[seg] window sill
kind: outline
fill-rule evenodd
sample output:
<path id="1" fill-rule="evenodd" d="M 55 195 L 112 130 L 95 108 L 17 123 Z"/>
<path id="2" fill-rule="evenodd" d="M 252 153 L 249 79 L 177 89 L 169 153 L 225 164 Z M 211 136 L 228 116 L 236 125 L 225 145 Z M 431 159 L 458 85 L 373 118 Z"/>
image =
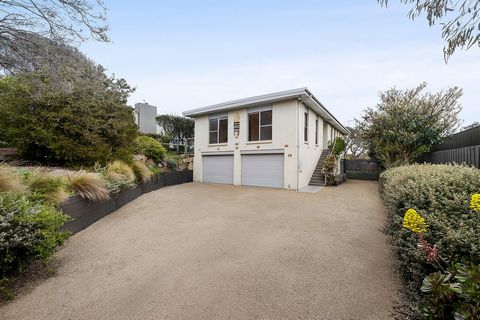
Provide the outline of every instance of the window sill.
<path id="1" fill-rule="evenodd" d="M 228 146 L 228 143 L 219 143 L 217 144 L 208 144 L 208 147 L 213 147 L 224 146 Z"/>
<path id="2" fill-rule="evenodd" d="M 246 143 L 247 145 L 254 144 L 268 144 L 272 143 L 272 140 L 261 140 L 257 141 L 247 141 Z"/>

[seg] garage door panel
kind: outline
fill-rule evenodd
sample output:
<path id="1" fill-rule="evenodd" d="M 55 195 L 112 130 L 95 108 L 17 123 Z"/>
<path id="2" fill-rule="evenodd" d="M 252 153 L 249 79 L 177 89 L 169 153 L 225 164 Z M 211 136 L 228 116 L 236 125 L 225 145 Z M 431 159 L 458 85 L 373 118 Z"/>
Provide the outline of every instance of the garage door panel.
<path id="1" fill-rule="evenodd" d="M 260 155 L 242 155 L 242 185 L 259 186 L 267 187 L 284 188 L 284 154 L 262 154 Z"/>
<path id="2" fill-rule="evenodd" d="M 217 183 L 228 184 L 233 184 L 233 171 L 234 165 L 233 156 L 229 155 L 220 155 L 216 156 L 202 156 L 203 164 L 203 182 Z"/>

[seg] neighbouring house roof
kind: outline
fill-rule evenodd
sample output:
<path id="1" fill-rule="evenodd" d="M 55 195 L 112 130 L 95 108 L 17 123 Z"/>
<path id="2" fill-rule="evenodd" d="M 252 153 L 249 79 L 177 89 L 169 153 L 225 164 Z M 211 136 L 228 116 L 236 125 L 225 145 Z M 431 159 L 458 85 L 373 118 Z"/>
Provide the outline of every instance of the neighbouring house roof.
<path id="1" fill-rule="evenodd" d="M 344 134 L 348 134 L 347 128 L 342 125 L 323 105 L 309 90 L 306 87 L 273 93 L 240 99 L 190 110 L 183 112 L 184 116 L 193 118 L 204 115 L 218 112 L 222 112 L 245 107 L 249 107 L 278 102 L 293 99 L 298 99 L 301 101 L 333 126 Z"/>

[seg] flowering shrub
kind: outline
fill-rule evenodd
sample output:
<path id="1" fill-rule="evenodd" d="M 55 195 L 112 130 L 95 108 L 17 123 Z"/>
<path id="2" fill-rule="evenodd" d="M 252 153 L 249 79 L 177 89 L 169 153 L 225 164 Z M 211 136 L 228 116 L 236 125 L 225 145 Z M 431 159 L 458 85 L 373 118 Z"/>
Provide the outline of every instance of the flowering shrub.
<path id="1" fill-rule="evenodd" d="M 403 280 L 411 308 L 417 316 L 445 312 L 447 319 L 452 318 L 454 313 L 463 308 L 469 299 L 464 291 L 460 293 L 440 299 L 436 290 L 450 285 L 462 287 L 457 277 L 457 267 L 470 269 L 480 264 L 480 215 L 477 209 L 478 197 L 473 195 L 478 194 L 480 187 L 480 170 L 460 165 L 411 165 L 386 170 L 380 177 L 382 194 L 389 218 L 385 230 L 390 237 L 393 250 L 396 256 L 396 266 Z M 430 282 L 434 291 L 426 291 L 425 281 Z M 469 290 L 474 295 L 479 295 L 478 288 L 476 292 Z M 439 277 L 434 275 L 439 272 L 444 280 Z M 443 319 L 437 315 L 431 319 Z"/>
<path id="2" fill-rule="evenodd" d="M 471 196 L 470 207 L 471 209 L 475 211 L 480 212 L 480 194 L 476 193 L 478 194 L 474 194 Z"/>
<path id="3" fill-rule="evenodd" d="M 35 260 L 45 260 L 52 254 L 57 246 L 62 244 L 64 240 L 68 237 L 68 233 L 59 230 L 67 220 L 67 216 L 59 212 L 52 206 L 30 200 L 27 195 L 18 193 L 8 192 L 4 192 L 0 194 L 0 278 L 5 277 L 10 272 L 19 270 L 30 261 Z"/>
<path id="4" fill-rule="evenodd" d="M 405 214 L 403 221 L 403 227 L 409 229 L 414 232 L 417 233 L 421 233 L 426 232 L 427 226 L 424 219 L 413 209 L 409 209 Z"/>

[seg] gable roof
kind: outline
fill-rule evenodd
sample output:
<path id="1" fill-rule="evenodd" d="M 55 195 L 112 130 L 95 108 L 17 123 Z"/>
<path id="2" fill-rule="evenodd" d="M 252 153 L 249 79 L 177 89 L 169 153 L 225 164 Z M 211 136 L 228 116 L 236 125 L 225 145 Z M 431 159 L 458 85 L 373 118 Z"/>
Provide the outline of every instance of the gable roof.
<path id="1" fill-rule="evenodd" d="M 344 134 L 348 134 L 348 130 L 328 111 L 314 95 L 310 92 L 308 88 L 304 87 L 305 88 L 300 88 L 257 96 L 230 101 L 212 105 L 183 112 L 184 116 L 193 118 L 204 115 L 218 112 L 222 112 L 236 109 L 244 107 L 250 107 L 264 104 L 268 104 L 291 99 L 298 99 L 319 115 L 334 127 Z"/>

